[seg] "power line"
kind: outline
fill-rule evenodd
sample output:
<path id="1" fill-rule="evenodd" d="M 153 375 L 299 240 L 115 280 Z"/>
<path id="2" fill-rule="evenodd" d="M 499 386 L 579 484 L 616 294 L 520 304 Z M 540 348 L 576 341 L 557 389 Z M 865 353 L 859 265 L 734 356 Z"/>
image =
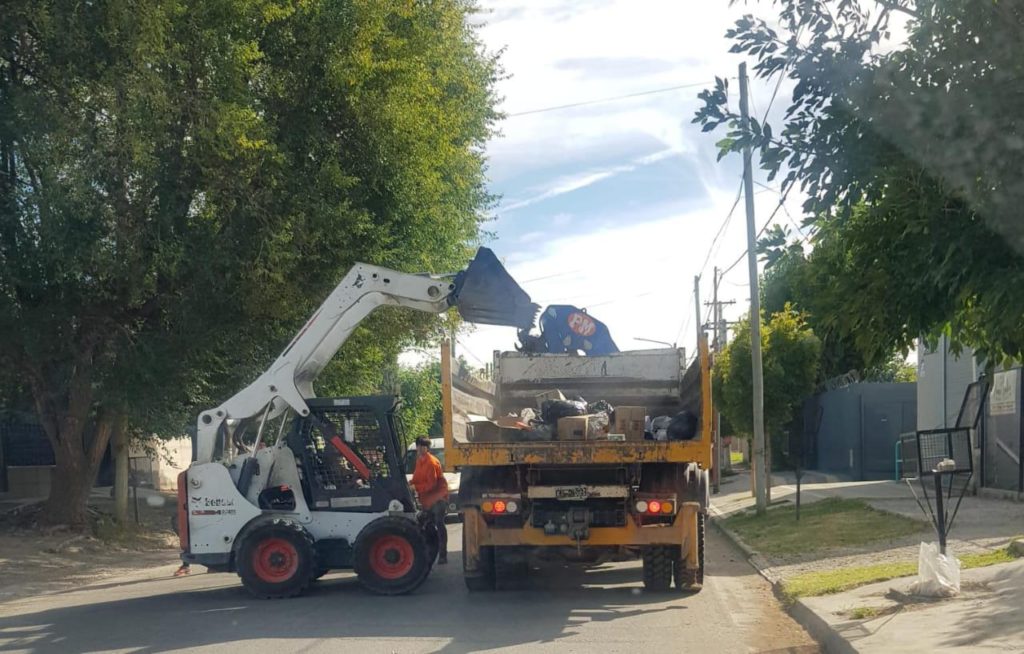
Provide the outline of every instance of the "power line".
<path id="1" fill-rule="evenodd" d="M 803 233 L 803 229 L 792 216 L 785 205 L 781 207 L 794 228 L 801 243 L 805 241 L 806 237 Z M 754 181 L 754 184 L 760 186 L 764 189 L 773 191 L 781 195 L 781 191 L 760 182 Z"/>
<path id="2" fill-rule="evenodd" d="M 793 60 L 788 60 L 779 72 L 779 76 L 768 105 L 765 110 L 761 123 L 764 124 L 776 98 L 782 82 L 785 78 L 787 69 Z M 792 186 L 792 185 L 785 189 L 780 198 L 779 204 L 772 213 L 768 220 L 755 237 L 755 241 L 759 238 L 771 223 L 774 217 L 777 213 L 780 207 L 784 207 L 784 203 Z M 721 273 L 722 277 L 730 271 L 747 255 L 748 249 L 744 249 L 740 257 Z M 797 176 L 802 172 L 805 162 L 801 166 Z M 771 190 L 778 192 L 776 189 L 762 185 Z M 802 31 L 802 26 L 797 35 L 797 39 Z"/>
<path id="3" fill-rule="evenodd" d="M 456 342 L 463 348 L 461 349 L 470 355 L 470 356 L 483 366 L 486 367 L 487 364 L 479 357 L 473 353 L 471 349 L 466 346 L 464 342 L 460 339 L 456 338 Z"/>
<path id="4" fill-rule="evenodd" d="M 715 235 L 698 274 L 700 276 L 703 274 L 712 255 L 715 245 L 726 229 L 737 207 L 742 195 L 742 181 L 736 193 L 735 201 L 718 231 Z"/>
<path id="5" fill-rule="evenodd" d="M 778 205 L 758 232 L 755 237 L 755 241 L 761 237 L 771 223 L 781 207 L 782 207 L 788 194 L 788 190 L 780 199 Z M 723 276 L 732 270 L 735 266 L 739 264 L 748 253 L 748 249 L 744 249 L 743 253 L 729 266 L 721 273 Z"/>
<path id="6" fill-rule="evenodd" d="M 515 117 L 561 110 L 572 108 L 616 101 L 650 95 L 704 86 L 715 83 L 711 80 L 674 86 L 615 96 L 594 99 L 553 106 L 546 107 L 511 113 L 506 117 Z"/>

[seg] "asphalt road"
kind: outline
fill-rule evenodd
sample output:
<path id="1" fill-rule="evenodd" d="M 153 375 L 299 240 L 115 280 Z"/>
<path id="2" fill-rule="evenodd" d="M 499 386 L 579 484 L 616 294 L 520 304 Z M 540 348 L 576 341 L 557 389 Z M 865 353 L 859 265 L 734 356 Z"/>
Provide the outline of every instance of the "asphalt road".
<path id="1" fill-rule="evenodd" d="M 193 573 L 189 578 L 164 578 L 174 567 L 158 570 L 145 577 L 103 583 L 77 590 L 0 603 L 0 652 L 223 652 L 227 653 L 428 652 L 629 652 L 633 654 L 671 652 L 818 652 L 810 637 L 781 610 L 769 587 L 722 537 L 710 529 L 707 551 L 708 578 L 702 592 L 695 594 L 651 594 L 641 589 L 639 562 L 619 563 L 588 570 L 555 566 L 534 571 L 523 590 L 471 595 L 462 586 L 460 554 L 453 553 L 448 566 L 437 566 L 428 581 L 413 595 L 387 598 L 368 595 L 348 573 L 332 574 L 316 584 L 304 597 L 277 601 L 256 601 L 245 592 L 234 575 Z M 451 543 L 461 543 L 460 525 L 449 526 Z"/>

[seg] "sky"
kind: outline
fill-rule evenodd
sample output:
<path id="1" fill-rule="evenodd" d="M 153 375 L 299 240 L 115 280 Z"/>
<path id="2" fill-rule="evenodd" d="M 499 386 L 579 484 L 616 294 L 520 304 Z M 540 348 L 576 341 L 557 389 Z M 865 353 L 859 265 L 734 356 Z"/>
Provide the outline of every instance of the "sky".
<path id="1" fill-rule="evenodd" d="M 694 276 L 700 274 L 701 303 L 711 300 L 713 267 L 729 268 L 746 250 L 746 221 L 742 199 L 728 220 L 741 183 L 741 157 L 733 154 L 717 164 L 715 142 L 722 132 L 704 133 L 691 121 L 700 104 L 697 92 L 713 85 L 714 76 L 735 78 L 740 57 L 729 53 L 725 31 L 745 12 L 771 17 L 771 5 L 645 0 L 534 0 L 518 2 L 484 1 L 478 33 L 489 51 L 499 51 L 507 77 L 499 82 L 500 108 L 507 116 L 487 146 L 489 189 L 502 198 L 484 228 L 490 235 L 484 244 L 493 249 L 522 287 L 540 304 L 575 304 L 607 324 L 620 350 L 661 347 L 640 338 L 679 344 L 692 354 L 696 337 Z M 475 366 L 491 361 L 493 350 L 511 350 L 517 341 L 514 328 L 478 327 L 459 335 L 457 349 Z M 720 299 L 737 301 L 725 311 L 731 321 L 745 312 L 749 301 L 747 264 L 744 258 L 726 274 L 719 288 Z M 759 229 L 781 200 L 777 190 L 756 186 L 756 224 Z M 752 114 L 763 117 L 775 86 L 775 81 L 752 80 Z M 801 219 L 800 200 L 794 193 L 773 221 L 794 228 Z M 768 116 L 780 117 L 788 102 L 791 85 L 784 82 Z M 637 97 L 554 110 L 549 108 L 630 94 Z M 730 102 L 737 102 L 738 82 L 730 80 Z M 766 173 L 755 170 L 755 181 L 767 185 Z M 680 86 L 687 88 L 647 93 Z"/>

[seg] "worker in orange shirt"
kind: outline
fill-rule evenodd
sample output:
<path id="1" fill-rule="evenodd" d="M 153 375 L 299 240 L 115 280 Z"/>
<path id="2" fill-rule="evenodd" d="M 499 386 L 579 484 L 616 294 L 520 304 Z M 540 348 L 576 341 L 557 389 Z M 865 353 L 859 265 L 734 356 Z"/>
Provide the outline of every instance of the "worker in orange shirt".
<path id="1" fill-rule="evenodd" d="M 416 441 L 418 455 L 411 483 L 418 496 L 421 507 L 431 515 L 436 524 L 438 535 L 438 564 L 447 564 L 447 534 L 445 524 L 445 517 L 447 513 L 448 498 L 449 490 L 440 462 L 430 451 L 430 439 L 420 436 Z"/>

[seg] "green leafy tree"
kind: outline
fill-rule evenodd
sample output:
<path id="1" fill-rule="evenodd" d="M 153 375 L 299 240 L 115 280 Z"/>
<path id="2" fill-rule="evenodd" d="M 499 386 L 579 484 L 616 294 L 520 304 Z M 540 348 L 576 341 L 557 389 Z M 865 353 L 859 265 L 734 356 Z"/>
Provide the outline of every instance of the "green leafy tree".
<path id="1" fill-rule="evenodd" d="M 470 24 L 472 5 L 462 0 L 389 4 L 370 0 L 294 3 L 172 0 L 138 3 L 63 3 L 14 0 L 5 4 L 0 29 L 0 363 L 23 380 L 55 453 L 57 468 L 47 510 L 52 522 L 83 524 L 86 498 L 114 425 L 127 420 L 132 429 L 178 435 L 200 408 L 218 404 L 263 369 L 352 264 L 359 259 L 408 271 L 456 270 L 466 262 L 491 199 L 485 190 L 483 145 L 493 131 L 497 61 L 484 52 Z M 402 344 L 434 335 L 436 318 L 394 310 L 373 315 L 344 347 L 328 379 L 338 388 L 377 388 L 384 362 L 393 362 Z"/>
<path id="2" fill-rule="evenodd" d="M 803 315 L 788 305 L 761 324 L 761 344 L 764 384 L 764 419 L 766 432 L 773 441 L 779 441 L 784 434 L 784 429 L 792 420 L 804 401 L 813 393 L 819 372 L 821 344 L 807 324 Z M 753 385 L 751 353 L 751 336 L 749 320 L 741 320 L 732 340 L 717 357 L 712 373 L 715 399 L 722 414 L 738 433 L 749 436 L 753 433 Z"/>
<path id="3" fill-rule="evenodd" d="M 441 370 L 439 361 L 433 361 L 414 367 L 401 367 L 398 371 L 399 392 L 403 402 L 400 413 L 408 439 L 424 436 L 434 438 L 442 436 L 441 423 L 442 404 L 441 399 Z"/>
<path id="4" fill-rule="evenodd" d="M 1024 100 L 1024 81 L 1018 47 L 1024 16 L 1018 3 L 929 0 L 878 2 L 871 0 L 782 0 L 772 21 L 745 15 L 727 34 L 734 51 L 755 57 L 754 73 L 764 78 L 785 74 L 796 83 L 782 124 L 743 124 L 730 102 L 725 79 L 700 95 L 704 103 L 695 119 L 708 131 L 724 126 L 729 131 L 719 143 L 723 155 L 751 143 L 771 178 L 781 173 L 786 190 L 797 185 L 807 193 L 805 210 L 816 233 L 808 278 L 830 289 L 813 313 L 828 329 L 823 338 L 851 339 L 868 367 L 884 363 L 895 349 L 906 351 L 920 335 L 949 334 L 955 343 L 969 344 L 992 361 L 1024 355 L 1024 224 L 1018 218 L 1024 200 L 1024 181 L 1018 173 L 1024 162 L 1019 108 Z M 907 42 L 892 43 L 890 24 L 894 19 L 907 20 Z"/>

